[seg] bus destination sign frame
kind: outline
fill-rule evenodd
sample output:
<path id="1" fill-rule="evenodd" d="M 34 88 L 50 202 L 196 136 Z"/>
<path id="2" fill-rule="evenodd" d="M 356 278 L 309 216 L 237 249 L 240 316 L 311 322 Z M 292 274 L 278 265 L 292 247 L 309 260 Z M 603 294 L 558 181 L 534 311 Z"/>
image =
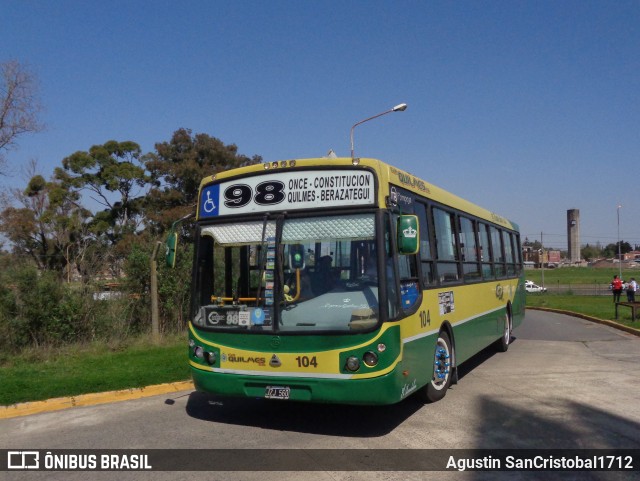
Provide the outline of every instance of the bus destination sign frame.
<path id="1" fill-rule="evenodd" d="M 199 218 L 206 218 L 240 214 L 279 211 L 338 207 L 375 205 L 376 187 L 374 174 L 370 171 L 350 169 L 351 170 L 321 171 L 294 171 L 257 175 L 209 185 L 202 189 L 199 204 Z"/>

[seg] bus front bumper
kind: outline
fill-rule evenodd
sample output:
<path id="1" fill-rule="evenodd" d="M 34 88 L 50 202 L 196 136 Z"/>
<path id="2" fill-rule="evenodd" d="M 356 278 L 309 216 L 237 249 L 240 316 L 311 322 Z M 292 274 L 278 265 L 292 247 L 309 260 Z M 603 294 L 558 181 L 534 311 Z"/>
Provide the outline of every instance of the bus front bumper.
<path id="1" fill-rule="evenodd" d="M 365 405 L 386 405 L 396 403 L 418 390 L 417 381 L 402 376 L 402 370 L 399 364 L 394 370 L 387 374 L 378 377 L 361 379 L 301 378 L 293 377 L 259 376 L 229 373 L 222 373 L 203 370 L 191 366 L 192 377 L 196 390 L 223 396 L 236 396 L 252 398 L 280 398 L 295 401 Z"/>

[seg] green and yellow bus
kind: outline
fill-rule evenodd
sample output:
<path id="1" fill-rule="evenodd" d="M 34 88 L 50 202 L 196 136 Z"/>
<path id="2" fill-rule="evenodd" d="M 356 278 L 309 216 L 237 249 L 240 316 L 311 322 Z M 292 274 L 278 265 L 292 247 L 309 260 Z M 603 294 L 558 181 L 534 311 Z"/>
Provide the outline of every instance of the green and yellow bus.
<path id="1" fill-rule="evenodd" d="M 189 361 L 196 390 L 228 396 L 350 404 L 393 404 L 415 393 L 431 403 L 442 398 L 452 382 L 456 382 L 459 365 L 492 343 L 502 352 L 509 347 L 512 329 L 524 319 L 525 297 L 520 240 L 517 224 L 376 159 L 321 158 L 263 163 L 227 171 L 202 180 L 197 208 L 191 321 L 189 325 Z"/>

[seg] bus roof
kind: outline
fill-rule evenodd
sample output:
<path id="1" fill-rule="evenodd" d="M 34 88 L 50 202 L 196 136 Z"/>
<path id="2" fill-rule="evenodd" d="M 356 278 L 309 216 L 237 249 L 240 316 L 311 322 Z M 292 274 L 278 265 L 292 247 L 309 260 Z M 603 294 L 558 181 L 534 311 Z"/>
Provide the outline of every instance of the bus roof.
<path id="1" fill-rule="evenodd" d="M 360 168 L 369 168 L 375 171 L 379 180 L 378 205 L 385 205 L 385 198 L 389 193 L 388 185 L 393 184 L 433 200 L 444 205 L 466 212 L 474 216 L 513 230 L 519 230 L 518 225 L 495 213 L 479 206 L 445 190 L 391 165 L 376 159 L 366 158 L 359 158 L 356 165 L 351 158 L 308 158 L 306 159 L 294 159 L 261 163 L 224 171 L 204 178 L 201 182 L 200 189 L 214 181 L 253 175 L 273 171 L 289 171 L 303 169 L 336 167 L 347 168 L 356 166 Z"/>

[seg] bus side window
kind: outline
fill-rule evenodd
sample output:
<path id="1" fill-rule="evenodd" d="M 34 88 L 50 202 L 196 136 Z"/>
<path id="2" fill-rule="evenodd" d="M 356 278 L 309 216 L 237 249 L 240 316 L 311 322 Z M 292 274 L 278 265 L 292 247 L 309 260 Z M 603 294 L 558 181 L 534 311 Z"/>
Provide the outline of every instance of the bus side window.
<path id="1" fill-rule="evenodd" d="M 460 279 L 458 251 L 455 232 L 455 215 L 439 208 L 433 208 L 433 212 L 436 244 L 437 264 L 438 275 L 440 276 L 440 284 L 446 284 L 457 283 Z"/>
<path id="2" fill-rule="evenodd" d="M 516 261 L 516 275 L 521 275 L 523 267 L 522 252 L 522 248 L 519 234 L 515 233 L 514 236 L 515 247 Z"/>
<path id="3" fill-rule="evenodd" d="M 401 307 L 405 312 L 413 309 L 420 297 L 421 291 L 421 286 L 418 273 L 419 231 L 419 220 L 416 215 L 404 212 L 406 213 L 393 215 L 393 224 L 395 228 L 395 239 L 397 239 L 396 251 L 397 251 L 398 274 L 400 282 L 400 295 Z"/>
<path id="4" fill-rule="evenodd" d="M 429 228 L 430 224 L 427 214 L 427 205 L 417 202 L 415 208 L 415 213 L 418 217 L 419 221 L 420 237 L 420 250 L 419 252 L 421 265 L 422 285 L 425 286 L 432 286 L 436 284 L 436 279 L 434 271 L 434 263 L 433 254 L 431 249 L 432 245 Z"/>
<path id="5" fill-rule="evenodd" d="M 417 255 L 398 255 L 400 283 L 401 289 L 401 298 L 402 308 L 406 310 L 410 310 L 419 298 L 421 291 L 421 286 L 419 280 L 417 266 Z"/>
<path id="6" fill-rule="evenodd" d="M 497 277 L 504 277 L 506 273 L 505 264 L 505 260 L 503 250 L 502 241 L 502 237 L 499 230 L 495 226 L 490 226 L 491 240 L 491 247 L 495 269 L 495 273 Z"/>
<path id="7" fill-rule="evenodd" d="M 459 239 L 463 265 L 463 273 L 465 281 L 475 282 L 481 280 L 481 274 L 479 266 L 479 250 L 476 241 L 476 237 L 475 228 L 476 222 L 464 216 L 458 216 L 459 227 Z"/>
<path id="8" fill-rule="evenodd" d="M 479 243 L 480 259 L 482 267 L 482 276 L 484 280 L 492 279 L 495 277 L 493 269 L 489 237 L 489 226 L 479 222 L 478 225 L 478 233 Z"/>
<path id="9" fill-rule="evenodd" d="M 507 274 L 510 276 L 514 276 L 516 272 L 515 260 L 515 256 L 512 242 L 513 240 L 512 234 L 506 231 L 502 231 L 503 237 L 503 243 L 505 252 L 505 256 L 507 265 Z"/>

